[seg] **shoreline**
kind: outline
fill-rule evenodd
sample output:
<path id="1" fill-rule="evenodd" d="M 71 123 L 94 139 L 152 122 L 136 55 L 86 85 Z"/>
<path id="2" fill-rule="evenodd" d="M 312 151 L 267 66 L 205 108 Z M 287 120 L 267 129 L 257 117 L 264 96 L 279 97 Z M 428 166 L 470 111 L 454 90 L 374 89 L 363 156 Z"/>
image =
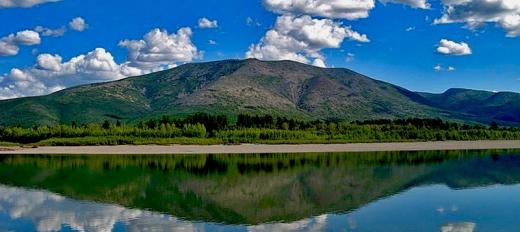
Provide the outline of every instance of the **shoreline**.
<path id="1" fill-rule="evenodd" d="M 55 147 L 38 147 L 34 148 L 14 147 L 0 147 L 0 155 L 19 154 L 89 154 L 95 155 L 104 154 L 108 155 L 141 154 L 145 155 L 160 154 L 240 154 L 263 153 L 306 153 L 329 152 L 366 152 L 389 151 L 422 151 L 445 150 L 474 150 L 497 149 L 520 149 L 520 140 L 503 140 L 491 141 L 487 140 L 485 141 L 448 141 L 426 142 L 377 143 L 326 144 L 279 145 L 253 144 L 229 145 L 131 145 L 109 146 L 81 146 Z"/>

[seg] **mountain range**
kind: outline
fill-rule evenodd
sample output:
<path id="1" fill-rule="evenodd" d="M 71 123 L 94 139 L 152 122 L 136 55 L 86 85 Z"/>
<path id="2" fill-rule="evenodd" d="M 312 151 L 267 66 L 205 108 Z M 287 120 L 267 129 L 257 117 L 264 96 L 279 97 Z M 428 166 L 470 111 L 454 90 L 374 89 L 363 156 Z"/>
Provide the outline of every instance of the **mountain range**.
<path id="1" fill-rule="evenodd" d="M 184 64 L 172 69 L 111 82 L 84 85 L 67 89 L 45 96 L 20 98 L 0 101 L 0 125 L 20 125 L 25 126 L 75 122 L 82 123 L 100 122 L 108 119 L 113 120 L 133 121 L 144 118 L 157 117 L 164 114 L 182 116 L 198 112 L 205 112 L 213 114 L 235 115 L 239 113 L 266 114 L 304 119 L 335 119 L 351 121 L 356 120 L 410 118 L 438 118 L 455 121 L 474 123 L 488 123 L 492 121 L 508 125 L 520 125 L 520 94 L 511 92 L 493 92 L 463 89 L 452 89 L 440 94 L 414 92 L 392 84 L 373 79 L 345 68 L 320 68 L 291 61 L 262 61 L 253 59 Z"/>

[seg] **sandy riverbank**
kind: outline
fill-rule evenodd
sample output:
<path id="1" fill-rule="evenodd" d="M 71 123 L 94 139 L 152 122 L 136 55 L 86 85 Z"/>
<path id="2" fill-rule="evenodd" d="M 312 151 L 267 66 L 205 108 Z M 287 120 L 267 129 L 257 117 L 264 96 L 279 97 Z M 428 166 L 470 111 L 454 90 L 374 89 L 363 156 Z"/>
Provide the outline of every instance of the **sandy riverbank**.
<path id="1" fill-rule="evenodd" d="M 408 151 L 431 150 L 469 150 L 492 149 L 520 149 L 520 141 L 444 141 L 442 142 L 417 142 L 395 143 L 365 143 L 343 144 L 316 144 L 294 145 L 270 145 L 254 144 L 232 145 L 172 145 L 168 146 L 150 145 L 134 146 L 130 145 L 120 146 L 91 146 L 69 147 L 49 147 L 27 148 L 6 148 L 0 149 L 0 154 L 194 154 L 211 153 L 213 154 L 226 153 L 232 154 L 237 153 L 296 153 L 319 152 L 358 152 L 381 151 Z"/>

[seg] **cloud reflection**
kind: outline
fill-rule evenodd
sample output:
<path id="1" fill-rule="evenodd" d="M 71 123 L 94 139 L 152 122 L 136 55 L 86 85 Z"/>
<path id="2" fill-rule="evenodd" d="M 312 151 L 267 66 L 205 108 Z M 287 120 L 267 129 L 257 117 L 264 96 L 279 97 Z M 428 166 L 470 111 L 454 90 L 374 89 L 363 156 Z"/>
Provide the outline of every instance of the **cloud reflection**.
<path id="1" fill-rule="evenodd" d="M 117 223 L 121 223 L 125 226 L 127 231 L 204 231 L 203 225 L 190 223 L 176 218 L 147 211 L 126 208 L 113 205 L 74 200 L 63 197 L 46 191 L 28 190 L 25 189 L 0 185 L 0 212 L 6 213 L 12 220 L 21 219 L 27 220 L 34 224 L 36 230 L 44 232 L 49 231 L 59 231 L 65 225 L 76 231 L 100 231 L 98 232 L 112 231 Z"/>
<path id="2" fill-rule="evenodd" d="M 441 232 L 472 232 L 475 230 L 476 226 L 476 224 L 471 222 L 466 222 L 462 223 L 457 223 L 447 224 L 443 226 L 442 225 Z"/>
<path id="3" fill-rule="evenodd" d="M 327 215 L 323 215 L 308 219 L 306 219 L 289 223 L 262 224 L 262 225 L 249 226 L 248 229 L 249 232 L 272 231 L 325 231 L 326 226 L 327 222 Z"/>
<path id="4" fill-rule="evenodd" d="M 38 190 L 31 190 L 20 188 L 0 185 L 0 213 L 6 213 L 12 221 L 20 219 L 32 223 L 37 231 L 43 232 L 60 231 L 64 225 L 76 231 L 85 231 L 106 232 L 113 231 L 117 224 L 123 224 L 126 231 L 205 231 L 205 226 L 209 223 L 193 223 L 170 216 L 143 210 L 125 208 L 120 206 L 93 202 L 74 200 L 50 192 Z M 212 226 L 221 227 L 225 230 L 233 228 L 251 232 L 262 231 L 324 231 L 327 223 L 327 215 L 324 215 L 288 223 L 277 223 L 249 226 L 235 226 L 215 224 Z"/>

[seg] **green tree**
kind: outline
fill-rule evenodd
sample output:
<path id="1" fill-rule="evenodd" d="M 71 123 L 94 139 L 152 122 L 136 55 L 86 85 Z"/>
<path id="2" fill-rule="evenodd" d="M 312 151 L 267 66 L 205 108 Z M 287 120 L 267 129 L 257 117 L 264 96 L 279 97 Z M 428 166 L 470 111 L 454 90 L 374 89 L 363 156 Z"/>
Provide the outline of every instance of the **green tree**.
<path id="1" fill-rule="evenodd" d="M 111 128 L 111 124 L 110 121 L 106 120 L 105 120 L 102 125 L 101 127 L 106 130 L 110 129 Z"/>

